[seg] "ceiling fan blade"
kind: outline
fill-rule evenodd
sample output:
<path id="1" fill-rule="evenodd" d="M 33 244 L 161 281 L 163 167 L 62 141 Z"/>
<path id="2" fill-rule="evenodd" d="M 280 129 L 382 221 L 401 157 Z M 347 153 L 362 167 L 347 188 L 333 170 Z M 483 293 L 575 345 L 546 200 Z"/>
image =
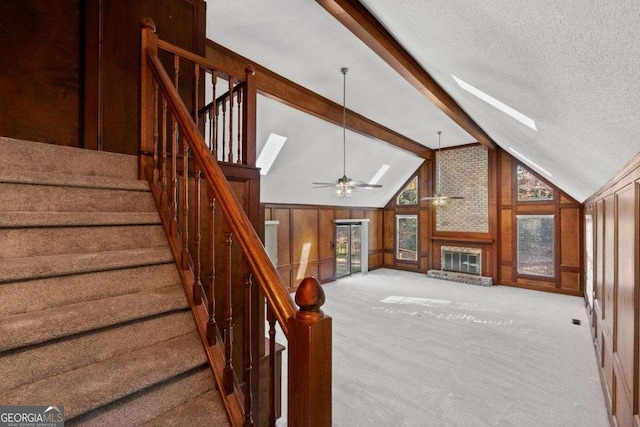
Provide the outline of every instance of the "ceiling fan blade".
<path id="1" fill-rule="evenodd" d="M 334 186 L 337 184 L 335 183 L 318 182 L 312 182 L 313 185 L 330 186 Z"/>
<path id="2" fill-rule="evenodd" d="M 325 188 L 331 188 L 336 186 L 333 184 L 329 185 L 325 185 L 315 186 L 312 188 L 316 189 Z"/>
<path id="3" fill-rule="evenodd" d="M 374 184 L 359 183 L 357 184 L 354 185 L 361 188 L 382 188 L 382 185 L 378 184 Z"/>

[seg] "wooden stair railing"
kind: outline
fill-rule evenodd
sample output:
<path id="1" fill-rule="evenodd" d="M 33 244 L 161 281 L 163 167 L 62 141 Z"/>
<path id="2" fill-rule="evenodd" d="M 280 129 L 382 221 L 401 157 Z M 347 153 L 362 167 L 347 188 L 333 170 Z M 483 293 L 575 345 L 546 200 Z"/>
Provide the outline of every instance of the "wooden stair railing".
<path id="1" fill-rule="evenodd" d="M 331 319 L 321 311 L 325 294 L 315 278 L 304 278 L 297 291 L 294 302 L 266 252 L 260 239 L 219 165 L 219 161 L 240 162 L 248 166 L 255 166 L 255 106 L 257 94 L 253 66 L 247 66 L 245 82 L 240 82 L 228 72 L 214 67 L 204 58 L 158 39 L 152 19 L 144 18 L 141 24 L 141 88 L 140 177 L 149 181 L 185 288 L 210 363 L 232 425 L 254 426 L 258 401 L 269 401 L 267 425 L 275 425 L 275 324 L 277 320 L 288 341 L 288 370 L 287 423 L 292 426 L 331 426 Z M 243 100 L 242 115 L 237 114 L 235 125 L 232 115 L 224 126 L 241 129 L 235 150 L 230 144 L 223 149 L 222 159 L 217 155 L 218 145 L 206 143 L 198 128 L 198 117 L 200 73 L 210 73 L 214 92 L 218 76 L 229 80 L 229 100 L 236 93 Z M 267 315 L 270 352 L 269 373 L 263 376 L 256 372 L 253 358 L 258 340 L 264 340 L 252 326 L 266 321 L 254 317 L 260 310 L 260 301 L 254 301 L 253 283 L 257 283 L 267 302 Z M 233 329 L 232 294 L 243 295 L 244 305 L 242 354 L 233 354 Z M 188 61 L 194 68 L 192 114 L 188 110 L 178 92 L 181 61 Z M 242 283 L 232 283 L 232 247 L 236 242 L 242 253 Z M 158 55 L 159 49 L 173 56 L 174 80 L 169 76 Z M 259 388 L 253 380 L 270 378 L 267 396 L 256 400 L 254 394 Z M 223 281 L 217 277 L 216 258 L 225 260 L 222 270 L 227 273 Z M 223 215 L 229 230 L 217 230 L 218 211 Z M 209 263 L 209 277 L 201 277 L 204 263 Z M 234 370 L 232 360 L 242 360 L 242 369 Z M 202 257 L 203 246 L 209 248 L 207 260 Z M 206 188 L 205 202 L 201 201 L 203 184 Z M 218 250 L 225 250 L 224 257 L 215 257 Z M 207 233 L 202 233 L 202 223 L 208 224 Z"/>

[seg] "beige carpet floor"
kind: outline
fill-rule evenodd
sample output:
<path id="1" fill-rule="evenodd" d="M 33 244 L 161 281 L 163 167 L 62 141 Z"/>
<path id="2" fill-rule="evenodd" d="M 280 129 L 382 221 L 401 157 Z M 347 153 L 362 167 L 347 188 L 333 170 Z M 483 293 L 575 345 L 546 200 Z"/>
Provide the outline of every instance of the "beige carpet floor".
<path id="1" fill-rule="evenodd" d="M 519 426 L 601 427 L 609 425 L 583 298 L 498 286 L 489 288 L 430 279 L 423 274 L 381 269 L 362 275 L 348 277 L 324 286 L 327 299 L 324 311 L 333 318 L 333 425 L 346 427 L 363 426 Z M 571 319 L 579 319 L 582 325 L 574 325 Z M 277 425 L 287 425 L 284 417 Z"/>

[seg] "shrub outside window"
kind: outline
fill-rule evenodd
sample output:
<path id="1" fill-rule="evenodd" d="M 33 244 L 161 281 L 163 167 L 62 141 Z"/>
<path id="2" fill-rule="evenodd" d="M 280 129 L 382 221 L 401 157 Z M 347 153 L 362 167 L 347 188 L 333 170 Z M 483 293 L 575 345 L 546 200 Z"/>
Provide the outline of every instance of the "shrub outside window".
<path id="1" fill-rule="evenodd" d="M 413 261 L 417 261 L 418 222 L 417 215 L 396 215 L 396 257 L 398 260 Z"/>
<path id="2" fill-rule="evenodd" d="M 554 268 L 554 215 L 517 215 L 517 271 L 519 274 L 548 277 L 554 277 L 555 273 Z"/>

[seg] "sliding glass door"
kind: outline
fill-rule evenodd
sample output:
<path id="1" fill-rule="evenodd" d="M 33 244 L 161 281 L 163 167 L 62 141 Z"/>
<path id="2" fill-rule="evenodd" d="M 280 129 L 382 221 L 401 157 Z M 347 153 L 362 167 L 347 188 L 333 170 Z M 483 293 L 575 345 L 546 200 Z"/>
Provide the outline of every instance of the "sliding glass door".
<path id="1" fill-rule="evenodd" d="M 361 224 L 340 224 L 336 226 L 336 243 L 335 247 L 336 277 L 338 278 L 361 272 Z"/>

